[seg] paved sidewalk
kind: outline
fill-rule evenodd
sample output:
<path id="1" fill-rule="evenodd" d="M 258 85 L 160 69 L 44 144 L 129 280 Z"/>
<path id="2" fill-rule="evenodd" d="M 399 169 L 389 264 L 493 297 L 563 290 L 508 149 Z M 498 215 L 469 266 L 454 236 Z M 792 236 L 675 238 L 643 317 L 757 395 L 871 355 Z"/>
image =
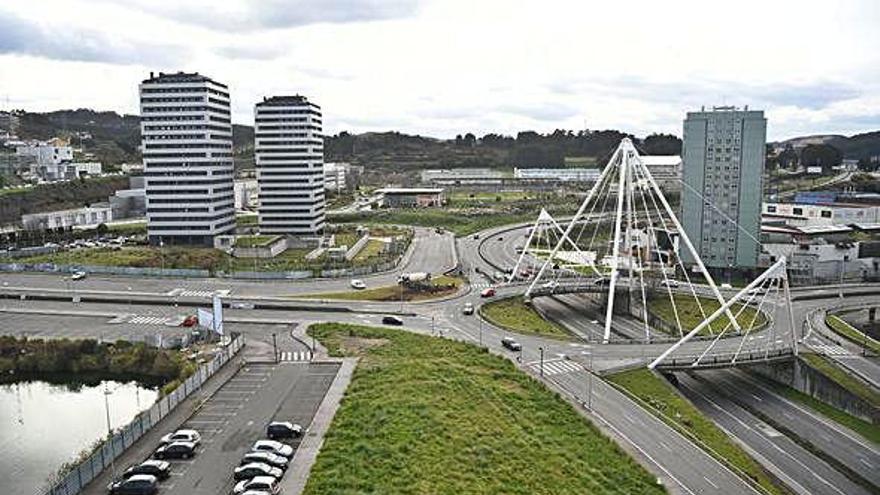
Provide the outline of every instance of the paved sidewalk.
<path id="1" fill-rule="evenodd" d="M 337 374 L 306 432 L 291 461 L 291 466 L 281 482 L 281 491 L 287 495 L 298 495 L 304 490 L 312 467 L 322 446 L 324 437 L 330 425 L 348 386 L 353 372 L 357 364 L 357 358 L 344 358 Z"/>
<path id="2" fill-rule="evenodd" d="M 192 394 L 168 414 L 155 426 L 139 439 L 119 457 L 115 461 L 117 473 L 121 473 L 129 465 L 139 463 L 150 457 L 157 447 L 162 436 L 175 430 L 196 412 L 203 402 L 209 398 L 239 371 L 239 364 L 244 349 L 243 349 L 207 381 L 200 390 Z M 82 489 L 81 495 L 107 495 L 107 486 L 112 480 L 112 474 L 110 469 L 106 469 Z"/>

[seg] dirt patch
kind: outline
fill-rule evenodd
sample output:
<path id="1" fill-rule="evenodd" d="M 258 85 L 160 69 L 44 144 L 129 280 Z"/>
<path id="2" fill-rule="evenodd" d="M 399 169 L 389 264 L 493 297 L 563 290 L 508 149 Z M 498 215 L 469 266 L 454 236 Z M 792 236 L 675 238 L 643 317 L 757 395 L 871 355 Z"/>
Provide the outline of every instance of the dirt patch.
<path id="1" fill-rule="evenodd" d="M 360 356 L 368 349 L 384 345 L 388 343 L 388 339 L 380 338 L 374 339 L 359 337 L 346 336 L 341 338 L 340 348 L 346 356 Z"/>

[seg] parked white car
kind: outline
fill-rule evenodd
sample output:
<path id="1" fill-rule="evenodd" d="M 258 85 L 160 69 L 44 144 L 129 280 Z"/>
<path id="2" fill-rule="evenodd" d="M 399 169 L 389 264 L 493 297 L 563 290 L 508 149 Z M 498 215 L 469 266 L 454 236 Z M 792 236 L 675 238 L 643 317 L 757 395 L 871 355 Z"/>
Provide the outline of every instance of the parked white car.
<path id="1" fill-rule="evenodd" d="M 173 442 L 189 442 L 198 445 L 201 440 L 200 434 L 196 430 L 186 429 L 181 429 L 163 436 L 160 441 L 161 444 L 169 444 Z"/>

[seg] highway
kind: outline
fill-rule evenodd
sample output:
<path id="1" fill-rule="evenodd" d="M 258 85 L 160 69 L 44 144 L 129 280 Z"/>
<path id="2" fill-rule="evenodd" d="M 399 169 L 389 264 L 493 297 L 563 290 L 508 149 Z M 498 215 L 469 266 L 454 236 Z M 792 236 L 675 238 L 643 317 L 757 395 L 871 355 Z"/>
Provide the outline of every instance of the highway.
<path id="1" fill-rule="evenodd" d="M 701 371 L 698 379 L 709 382 L 737 404 L 758 416 L 795 435 L 807 443 L 825 459 L 832 459 L 855 472 L 880 491 L 880 451 L 860 436 L 804 407 L 778 395 L 759 380 L 737 369 Z"/>
<path id="2" fill-rule="evenodd" d="M 710 379 L 696 379 L 684 373 L 677 373 L 678 388 L 691 402 L 725 431 L 745 445 L 764 466 L 798 493 L 805 495 L 859 495 L 872 493 L 867 489 L 856 483 L 802 446 L 760 419 L 733 401 L 718 383 Z"/>

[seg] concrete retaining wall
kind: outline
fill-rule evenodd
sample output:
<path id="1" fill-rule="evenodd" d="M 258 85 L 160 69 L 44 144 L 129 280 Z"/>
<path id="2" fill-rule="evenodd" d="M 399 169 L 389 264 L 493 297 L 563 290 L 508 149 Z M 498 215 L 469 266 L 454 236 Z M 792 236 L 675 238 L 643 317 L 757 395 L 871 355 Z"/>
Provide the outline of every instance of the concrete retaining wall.
<path id="1" fill-rule="evenodd" d="M 816 399 L 862 419 L 876 424 L 880 423 L 880 410 L 841 386 L 801 359 L 797 359 L 791 362 L 779 363 L 773 363 L 749 366 L 749 370 L 783 384 L 791 387 Z"/>

